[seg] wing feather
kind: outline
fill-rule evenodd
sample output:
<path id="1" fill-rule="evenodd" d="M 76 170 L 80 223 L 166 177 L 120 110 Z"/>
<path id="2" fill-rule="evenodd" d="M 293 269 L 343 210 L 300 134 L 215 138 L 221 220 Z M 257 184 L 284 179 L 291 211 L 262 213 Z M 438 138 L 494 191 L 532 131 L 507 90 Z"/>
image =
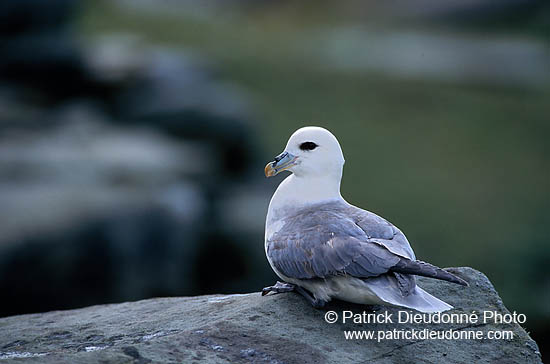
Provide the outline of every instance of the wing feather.
<path id="1" fill-rule="evenodd" d="M 341 202 L 315 206 L 285 218 L 283 226 L 266 241 L 266 251 L 274 267 L 285 276 L 298 279 L 311 279 L 342 275 L 349 275 L 360 278 L 375 277 L 389 273 L 395 275 L 402 293 L 407 294 L 415 288 L 415 279 L 410 274 L 422 275 L 464 284 L 462 280 L 449 273 L 429 264 L 417 261 L 408 241 L 401 231 L 390 223 L 377 215 Z"/>
<path id="2" fill-rule="evenodd" d="M 282 228 L 274 234 L 267 242 L 267 253 L 276 269 L 286 276 L 301 279 L 324 278 L 331 276 L 347 274 L 364 278 L 377 276 L 388 272 L 390 268 L 396 265 L 400 258 L 383 246 L 377 243 L 370 242 L 368 236 L 354 220 L 338 209 L 329 211 L 320 209 L 305 212 L 286 219 Z"/>

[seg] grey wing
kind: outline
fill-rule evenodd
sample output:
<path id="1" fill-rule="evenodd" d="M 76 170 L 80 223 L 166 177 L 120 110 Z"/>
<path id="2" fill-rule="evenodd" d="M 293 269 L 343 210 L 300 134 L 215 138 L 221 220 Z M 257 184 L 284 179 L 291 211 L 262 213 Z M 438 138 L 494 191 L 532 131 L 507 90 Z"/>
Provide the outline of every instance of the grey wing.
<path id="1" fill-rule="evenodd" d="M 351 219 L 347 215 L 324 211 L 313 211 L 287 220 L 282 228 L 267 241 L 267 253 L 272 263 L 276 269 L 286 276 L 299 279 L 324 278 L 331 276 L 348 274 L 357 277 L 364 278 L 378 276 L 385 273 L 398 264 L 401 258 L 379 244 L 368 241 L 364 231 Z"/>
<path id="2" fill-rule="evenodd" d="M 415 287 L 414 274 L 445 280 L 464 285 L 468 284 L 454 275 L 428 263 L 415 260 L 415 256 L 407 240 L 400 230 L 379 216 L 352 206 L 346 207 L 329 205 L 330 209 L 318 208 L 314 210 L 304 211 L 298 215 L 285 219 L 283 227 L 266 241 L 266 252 L 273 266 L 286 277 L 301 279 L 324 278 L 337 275 L 349 275 L 360 278 L 376 277 L 390 272 L 398 281 L 402 294 L 406 294 Z"/>
<path id="3" fill-rule="evenodd" d="M 348 213 L 352 215 L 356 221 L 356 224 L 364 231 L 370 242 L 373 242 L 383 246 L 393 253 L 402 257 L 413 260 L 416 259 L 414 252 L 404 234 L 395 226 L 383 218 L 371 212 L 353 206 L 349 206 L 348 209 Z"/>
<path id="4" fill-rule="evenodd" d="M 348 209 L 348 214 L 354 213 L 353 215 L 356 220 L 356 224 L 364 231 L 368 238 L 368 241 L 381 245 L 398 256 L 403 258 L 394 266 L 391 269 L 397 279 L 402 292 L 408 292 L 414 284 L 411 280 L 411 275 L 419 275 L 444 280 L 466 286 L 468 285 L 466 281 L 438 267 L 422 261 L 417 261 L 414 253 L 404 234 L 395 226 L 381 217 L 373 213 L 358 208 L 351 205 Z"/>

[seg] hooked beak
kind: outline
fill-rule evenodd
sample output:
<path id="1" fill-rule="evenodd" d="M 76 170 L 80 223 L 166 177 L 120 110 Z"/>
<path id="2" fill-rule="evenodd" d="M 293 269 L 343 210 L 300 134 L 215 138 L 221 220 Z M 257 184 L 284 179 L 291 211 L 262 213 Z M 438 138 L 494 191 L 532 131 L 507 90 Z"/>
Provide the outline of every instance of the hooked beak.
<path id="1" fill-rule="evenodd" d="M 265 173 L 266 177 L 271 177 L 276 175 L 281 172 L 290 168 L 296 164 L 298 157 L 291 154 L 287 152 L 283 152 L 274 159 L 274 161 L 268 163 L 265 167 Z"/>

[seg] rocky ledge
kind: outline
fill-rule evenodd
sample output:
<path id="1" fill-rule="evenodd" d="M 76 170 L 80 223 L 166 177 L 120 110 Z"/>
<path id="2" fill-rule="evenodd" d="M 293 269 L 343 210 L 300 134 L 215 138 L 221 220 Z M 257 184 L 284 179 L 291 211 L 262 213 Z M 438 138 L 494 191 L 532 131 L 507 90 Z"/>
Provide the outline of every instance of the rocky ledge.
<path id="1" fill-rule="evenodd" d="M 404 318 L 415 312 L 407 310 L 379 308 L 376 312 L 379 323 L 364 323 L 342 322 L 343 313 L 362 319 L 375 316 L 364 316 L 362 312 L 373 313 L 368 307 L 336 302 L 321 310 L 310 307 L 303 298 L 293 293 L 262 297 L 259 293 L 173 298 L 159 298 L 127 303 L 96 306 L 80 309 L 0 318 L 0 363 L 18 362 L 39 363 L 186 363 L 202 362 L 223 363 L 383 363 L 406 362 L 439 363 L 542 363 L 537 345 L 518 323 L 495 322 L 493 318 L 484 323 L 483 312 L 491 312 L 504 321 L 513 320 L 514 314 L 509 312 L 485 275 L 471 268 L 448 268 L 471 284 L 467 288 L 430 279 L 419 278 L 419 286 L 452 304 L 456 308 L 446 313 L 455 317 L 478 316 L 478 322 L 435 323 L 422 316 L 419 323 L 398 323 L 399 313 Z M 345 339 L 345 331 L 374 332 L 374 338 Z M 325 322 L 325 314 L 332 309 L 340 316 L 335 324 Z M 450 339 L 424 338 L 433 330 L 435 335 L 452 335 Z M 502 337 L 488 339 L 490 335 Z"/>

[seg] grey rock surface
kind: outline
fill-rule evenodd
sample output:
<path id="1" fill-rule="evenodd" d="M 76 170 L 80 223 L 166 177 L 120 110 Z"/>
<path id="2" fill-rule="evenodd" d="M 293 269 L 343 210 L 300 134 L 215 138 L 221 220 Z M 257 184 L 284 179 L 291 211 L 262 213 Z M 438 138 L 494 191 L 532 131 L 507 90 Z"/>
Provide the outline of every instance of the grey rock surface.
<path id="1" fill-rule="evenodd" d="M 415 324 L 397 323 L 398 308 L 381 308 L 375 312 L 393 314 L 394 323 L 356 324 L 350 322 L 329 324 L 323 319 L 327 311 L 332 309 L 341 315 L 343 311 L 350 310 L 354 313 L 371 312 L 368 307 L 332 301 L 324 310 L 317 310 L 308 305 L 303 298 L 293 293 L 262 297 L 259 293 L 151 299 L 135 302 L 88 307 L 82 309 L 16 316 L 0 319 L 0 363 L 20 362 L 31 363 L 240 363 L 409 363 L 541 363 L 541 357 L 536 344 L 519 324 L 507 323 L 482 322 L 482 312 L 487 311 L 510 314 L 485 275 L 471 268 L 448 268 L 471 284 L 467 288 L 430 279 L 419 278 L 419 284 L 425 289 L 455 306 L 448 314 L 475 313 L 481 320 L 477 323 L 452 323 L 446 324 L 424 323 Z M 478 329 L 485 338 L 489 332 L 511 331 L 514 337 L 508 339 L 406 340 L 345 340 L 344 330 L 388 331 L 393 330 L 454 330 L 459 333 Z"/>

